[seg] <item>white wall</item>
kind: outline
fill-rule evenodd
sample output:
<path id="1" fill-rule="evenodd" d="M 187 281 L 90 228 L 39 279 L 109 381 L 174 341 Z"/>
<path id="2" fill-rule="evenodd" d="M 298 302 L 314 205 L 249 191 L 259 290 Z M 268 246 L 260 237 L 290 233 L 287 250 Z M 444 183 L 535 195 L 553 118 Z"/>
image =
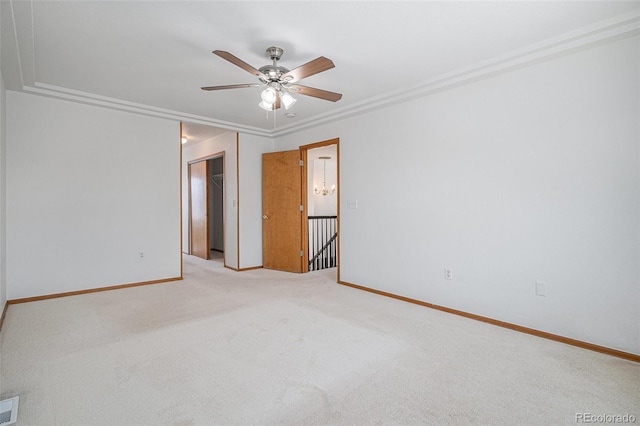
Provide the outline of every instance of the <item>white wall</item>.
<path id="1" fill-rule="evenodd" d="M 7 91 L 7 298 L 14 299 L 176 277 L 180 277 L 179 126 L 177 122 L 59 100 Z M 144 260 L 139 259 L 139 252 L 144 252 Z"/>
<path id="2" fill-rule="evenodd" d="M 189 253 L 189 207 L 188 164 L 193 161 L 207 158 L 220 153 L 224 153 L 224 218 L 225 222 L 224 233 L 225 242 L 224 246 L 225 258 L 225 266 L 238 269 L 238 247 L 237 228 L 238 224 L 237 193 L 237 138 L 235 132 L 227 132 L 194 145 L 182 147 L 182 206 L 183 212 L 182 219 L 182 244 L 183 252 Z"/>
<path id="3" fill-rule="evenodd" d="M 640 38 L 634 37 L 586 49 L 390 107 L 278 138 L 275 148 L 283 150 L 331 138 L 340 137 L 341 277 L 344 281 L 629 352 L 640 354 L 640 96 Z M 535 281 L 546 283 L 546 297 L 535 295 Z M 453 268 L 453 280 L 444 280 L 444 268 Z M 348 201 L 358 200 L 358 209 L 347 208 Z"/>
<path id="4" fill-rule="evenodd" d="M 6 114 L 6 94 L 4 80 L 0 71 L 0 309 L 3 309 L 7 298 L 6 293 L 7 282 L 6 265 L 6 122 L 5 118 Z"/>
<path id="5" fill-rule="evenodd" d="M 240 268 L 249 268 L 262 266 L 262 154 L 266 152 L 272 152 L 274 147 L 274 141 L 269 138 L 245 134 L 240 134 L 239 138 L 240 196 Z"/>

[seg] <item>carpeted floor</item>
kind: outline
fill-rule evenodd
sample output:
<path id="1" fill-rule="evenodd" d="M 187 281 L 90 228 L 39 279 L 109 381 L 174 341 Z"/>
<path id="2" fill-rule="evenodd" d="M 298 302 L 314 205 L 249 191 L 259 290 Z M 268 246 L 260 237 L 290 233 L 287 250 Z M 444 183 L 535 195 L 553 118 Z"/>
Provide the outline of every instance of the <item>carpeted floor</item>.
<path id="1" fill-rule="evenodd" d="M 335 284 L 335 269 L 299 275 L 266 270 L 236 272 L 223 268 L 221 263 L 185 256 L 183 281 L 14 305 L 9 308 L 1 334 L 0 398 L 20 396 L 18 425 L 247 425 L 251 424 L 328 425 L 393 424 L 406 425 L 511 425 L 576 424 L 576 415 L 633 415 L 640 424 L 640 364 L 576 348 Z"/>

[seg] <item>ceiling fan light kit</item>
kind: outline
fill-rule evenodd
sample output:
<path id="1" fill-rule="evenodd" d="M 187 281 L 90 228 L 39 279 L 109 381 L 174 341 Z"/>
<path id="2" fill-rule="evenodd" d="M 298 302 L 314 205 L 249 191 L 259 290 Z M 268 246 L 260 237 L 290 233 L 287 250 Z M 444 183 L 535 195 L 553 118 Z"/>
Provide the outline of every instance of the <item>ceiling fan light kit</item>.
<path id="1" fill-rule="evenodd" d="M 261 101 L 258 105 L 258 106 L 267 111 L 271 111 L 274 110 L 274 105 L 270 103 L 264 102 L 266 101 Z"/>
<path id="2" fill-rule="evenodd" d="M 261 95 L 262 100 L 266 103 L 271 104 L 275 103 L 277 96 L 276 91 L 273 87 L 269 87 L 263 91 Z"/>
<path id="3" fill-rule="evenodd" d="M 261 101 L 258 106 L 267 111 L 275 111 L 283 105 L 286 111 L 298 101 L 290 92 L 335 102 L 341 99 L 342 94 L 292 83 L 335 67 L 334 63 L 328 58 L 320 57 L 292 70 L 277 65 L 284 51 L 281 47 L 272 46 L 266 49 L 266 53 L 272 61 L 272 65 L 266 65 L 257 69 L 228 52 L 219 50 L 212 51 L 214 54 L 232 63 L 257 77 L 260 83 L 202 87 L 202 90 L 208 91 L 239 88 L 267 86 L 261 93 Z"/>
<path id="4" fill-rule="evenodd" d="M 289 109 L 291 106 L 297 102 L 297 100 L 287 92 L 282 92 L 281 95 L 281 99 L 282 103 L 285 107 L 285 109 Z"/>

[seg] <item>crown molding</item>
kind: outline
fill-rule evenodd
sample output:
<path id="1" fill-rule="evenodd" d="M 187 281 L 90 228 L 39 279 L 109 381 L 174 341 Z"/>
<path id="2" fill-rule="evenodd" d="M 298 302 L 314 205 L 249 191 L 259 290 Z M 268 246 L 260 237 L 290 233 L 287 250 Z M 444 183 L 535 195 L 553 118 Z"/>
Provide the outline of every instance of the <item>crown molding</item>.
<path id="1" fill-rule="evenodd" d="M 405 102 L 482 79 L 489 78 L 520 67 L 529 65 L 607 42 L 634 36 L 640 35 L 640 11 L 634 11 L 562 35 L 476 64 L 469 67 L 462 68 L 410 87 L 372 97 L 363 101 L 274 130 L 272 136 L 279 137 L 330 122 L 347 118 L 389 106 Z"/>
<path id="2" fill-rule="evenodd" d="M 27 86 L 23 87 L 23 91 L 43 96 L 66 100 L 140 114 L 155 117 L 223 128 L 228 130 L 261 136 L 270 136 L 269 132 L 256 127 L 246 126 L 240 124 L 218 120 L 207 117 L 171 110 L 127 101 L 75 90 L 42 83 L 36 82 L 33 87 Z"/>
<path id="3" fill-rule="evenodd" d="M 35 59 L 33 49 L 33 22 L 29 22 L 31 33 L 31 39 L 21 43 L 16 39 L 19 66 L 24 92 L 156 117 L 217 127 L 233 131 L 272 138 L 282 136 L 401 103 L 497 75 L 520 67 L 529 65 L 600 44 L 640 34 L 640 10 L 618 16 L 509 53 L 474 65 L 457 70 L 400 90 L 389 92 L 300 121 L 288 124 L 275 129 L 264 129 L 192 114 L 155 107 L 42 83 L 35 81 L 34 67 Z M 20 15 L 32 19 L 31 2 L 17 2 L 23 7 L 30 7 Z M 15 29 L 16 19 L 14 12 L 14 0 L 10 2 Z M 28 46 L 29 52 L 20 52 L 20 45 Z"/>
<path id="4" fill-rule="evenodd" d="M 21 1 L 12 0 L 8 2 L 13 28 L 15 46 L 17 53 L 17 64 L 20 77 L 22 91 L 28 93 L 86 104 L 103 107 L 150 116 L 217 127 L 259 136 L 270 136 L 270 131 L 255 127 L 215 119 L 182 112 L 165 109 L 108 97 L 43 83 L 37 81 L 35 73 L 35 37 L 33 1 Z M 28 28 L 22 36 L 17 32 L 17 28 Z"/>

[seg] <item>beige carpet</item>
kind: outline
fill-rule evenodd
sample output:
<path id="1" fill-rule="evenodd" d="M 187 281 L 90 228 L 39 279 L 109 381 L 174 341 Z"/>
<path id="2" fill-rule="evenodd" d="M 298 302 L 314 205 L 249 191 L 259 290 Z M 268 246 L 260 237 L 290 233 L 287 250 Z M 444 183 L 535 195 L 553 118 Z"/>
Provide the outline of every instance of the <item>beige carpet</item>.
<path id="1" fill-rule="evenodd" d="M 220 263 L 185 256 L 183 281 L 14 305 L 9 308 L 1 335 L 1 399 L 20 395 L 18 425 L 205 425 L 222 424 L 349 425 L 364 424 L 435 425 L 452 424 L 515 425 L 576 424 L 576 414 L 613 415 L 631 413 L 640 424 L 640 364 L 560 344 L 335 284 L 335 269 L 300 275 L 261 270 L 239 273 L 223 268 Z"/>

